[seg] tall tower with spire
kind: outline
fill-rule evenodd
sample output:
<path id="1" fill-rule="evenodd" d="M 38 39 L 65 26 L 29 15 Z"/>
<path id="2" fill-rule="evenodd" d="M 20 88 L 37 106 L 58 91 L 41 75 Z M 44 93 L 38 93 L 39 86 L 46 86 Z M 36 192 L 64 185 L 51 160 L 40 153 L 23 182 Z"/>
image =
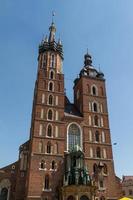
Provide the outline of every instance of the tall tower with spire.
<path id="1" fill-rule="evenodd" d="M 40 199 L 45 197 L 45 199 L 57 199 L 56 195 L 56 191 L 61 183 L 61 179 L 59 174 L 63 173 L 61 172 L 62 163 L 62 155 L 63 157 L 65 143 L 64 138 L 64 129 L 63 131 L 64 124 L 63 120 L 64 116 L 64 76 L 62 72 L 63 48 L 60 39 L 56 42 L 55 36 L 56 28 L 53 20 L 49 30 L 49 36 L 44 39 L 39 46 L 38 67 L 37 78 L 35 86 L 33 106 L 30 139 L 30 153 L 28 174 L 27 183 L 27 199 L 37 198 Z"/>

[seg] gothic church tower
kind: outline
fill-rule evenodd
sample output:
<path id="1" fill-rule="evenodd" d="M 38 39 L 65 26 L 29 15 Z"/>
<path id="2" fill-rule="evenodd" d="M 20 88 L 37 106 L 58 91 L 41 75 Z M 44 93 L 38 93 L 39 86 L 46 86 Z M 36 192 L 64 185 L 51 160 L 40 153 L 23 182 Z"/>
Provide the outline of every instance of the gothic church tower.
<path id="1" fill-rule="evenodd" d="M 44 197 L 49 198 L 55 198 L 54 194 L 57 186 L 61 184 L 61 180 L 58 174 L 58 167 L 62 165 L 62 156 L 64 152 L 64 147 L 65 143 L 63 135 L 63 128 L 64 106 L 64 76 L 62 72 L 63 51 L 62 46 L 60 39 L 56 43 L 55 38 L 56 27 L 53 21 L 49 29 L 49 38 L 46 37 L 44 41 L 42 41 L 39 47 L 38 68 L 37 79 L 35 87 L 32 117 L 31 132 L 30 137 L 31 145 L 30 166 L 29 164 L 27 199 L 32 199 L 36 197 L 40 198 L 44 196 Z"/>

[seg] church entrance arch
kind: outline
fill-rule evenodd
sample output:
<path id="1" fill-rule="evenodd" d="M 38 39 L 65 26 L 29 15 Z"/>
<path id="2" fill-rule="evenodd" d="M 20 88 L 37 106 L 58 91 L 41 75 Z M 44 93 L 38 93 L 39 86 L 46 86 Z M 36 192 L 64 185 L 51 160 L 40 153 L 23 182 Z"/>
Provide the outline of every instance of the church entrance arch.
<path id="1" fill-rule="evenodd" d="M 0 183 L 0 200 L 8 200 L 10 195 L 10 190 L 11 184 L 9 179 L 3 179 Z"/>
<path id="2" fill-rule="evenodd" d="M 75 200 L 75 199 L 72 195 L 68 197 L 67 200 Z"/>
<path id="3" fill-rule="evenodd" d="M 2 188 L 0 196 L 0 200 L 7 200 L 8 194 L 8 189 L 6 188 Z"/>
<path id="4" fill-rule="evenodd" d="M 84 195 L 80 197 L 80 200 L 88 200 L 90 199 L 86 196 Z"/>

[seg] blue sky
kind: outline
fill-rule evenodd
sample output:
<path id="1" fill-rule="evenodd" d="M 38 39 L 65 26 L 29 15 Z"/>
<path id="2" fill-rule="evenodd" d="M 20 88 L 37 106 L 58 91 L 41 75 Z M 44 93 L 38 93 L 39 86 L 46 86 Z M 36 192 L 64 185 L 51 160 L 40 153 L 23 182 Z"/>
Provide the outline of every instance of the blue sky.
<path id="1" fill-rule="evenodd" d="M 132 142 L 133 144 L 133 108 L 132 104 L 133 100 L 133 92 L 132 88 L 133 82 L 133 2 L 132 0 L 68 0 L 38 0 L 1 0 L 0 3 L 0 167 L 15 161 L 18 157 L 18 151 L 19 145 L 26 141 L 29 135 L 34 83 L 36 78 L 38 50 L 38 46 L 43 36 L 48 33 L 48 28 L 51 22 L 51 14 L 54 9 L 56 13 L 55 22 L 57 29 L 56 37 L 61 37 L 64 47 L 64 62 L 65 86 L 67 90 L 67 94 L 72 101 L 72 94 L 73 80 L 77 75 L 83 66 L 83 57 L 88 47 L 90 53 L 93 57 L 93 64 L 104 72 L 106 79 L 110 125 L 112 138 L 112 142 L 117 142 L 117 145 L 113 146 L 114 159 L 115 163 L 115 171 L 118 176 L 133 174 L 133 162 L 131 161 L 133 153 Z"/>

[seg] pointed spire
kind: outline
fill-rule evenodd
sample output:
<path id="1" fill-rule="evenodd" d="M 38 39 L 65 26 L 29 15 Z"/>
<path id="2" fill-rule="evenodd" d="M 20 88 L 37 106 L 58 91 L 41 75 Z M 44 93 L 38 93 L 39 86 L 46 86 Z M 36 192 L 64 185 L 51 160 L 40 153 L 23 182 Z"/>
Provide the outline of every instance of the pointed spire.
<path id="1" fill-rule="evenodd" d="M 58 43 L 60 45 L 62 45 L 62 42 L 59 36 Z"/>
<path id="2" fill-rule="evenodd" d="M 55 15 L 55 14 L 56 13 L 52 12 L 52 22 L 50 27 L 49 28 L 50 33 L 49 36 L 49 42 L 51 42 L 55 41 L 55 36 L 56 28 L 54 23 L 53 18 Z"/>
<path id="3" fill-rule="evenodd" d="M 48 42 L 48 38 L 46 34 L 45 41 L 46 42 Z"/>

